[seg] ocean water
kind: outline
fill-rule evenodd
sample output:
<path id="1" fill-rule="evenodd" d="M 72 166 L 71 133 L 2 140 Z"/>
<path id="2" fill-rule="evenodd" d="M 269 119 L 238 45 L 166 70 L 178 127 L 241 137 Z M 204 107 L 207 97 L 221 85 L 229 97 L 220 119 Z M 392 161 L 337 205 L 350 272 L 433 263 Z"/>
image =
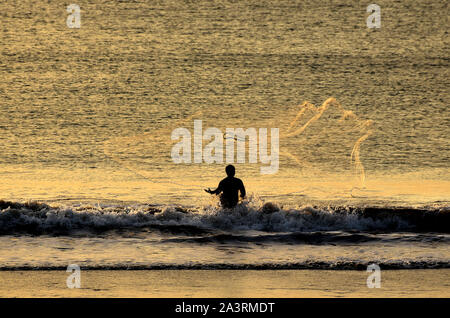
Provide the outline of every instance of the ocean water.
<path id="1" fill-rule="evenodd" d="M 371 262 L 386 268 L 449 268 L 450 144 L 448 3 L 444 1 L 380 1 L 382 24 L 380 29 L 367 29 L 365 1 L 100 1 L 81 2 L 81 29 L 69 29 L 65 1 L 39 2 L 25 0 L 1 2 L 0 55 L 0 138 L 1 142 L 0 175 L 1 210 L 0 215 L 0 269 L 62 268 L 73 262 L 87 268 L 300 268 L 363 269 Z M 275 174 L 261 175 L 262 163 L 236 163 L 237 176 L 245 182 L 249 198 L 233 211 L 223 210 L 202 188 L 215 187 L 224 176 L 224 163 L 175 164 L 171 159 L 172 131 L 183 126 L 193 132 L 193 120 L 202 120 L 204 128 L 279 128 L 279 169 Z"/>
<path id="2" fill-rule="evenodd" d="M 448 227 L 450 211 L 442 209 L 433 210 L 370 208 L 363 209 L 306 207 L 294 209 L 281 208 L 272 204 L 266 204 L 261 207 L 261 202 L 254 200 L 243 204 L 232 210 L 224 210 L 216 206 L 208 206 L 187 208 L 178 206 L 159 206 L 144 204 L 122 206 L 116 205 L 76 205 L 54 208 L 44 204 L 19 204 L 11 202 L 1 202 L 0 227 L 0 248 L 1 270 L 35 269 L 64 269 L 69 264 L 76 264 L 85 269 L 336 269 L 365 270 L 369 264 L 376 264 L 385 269 L 450 268 L 450 232 Z"/>

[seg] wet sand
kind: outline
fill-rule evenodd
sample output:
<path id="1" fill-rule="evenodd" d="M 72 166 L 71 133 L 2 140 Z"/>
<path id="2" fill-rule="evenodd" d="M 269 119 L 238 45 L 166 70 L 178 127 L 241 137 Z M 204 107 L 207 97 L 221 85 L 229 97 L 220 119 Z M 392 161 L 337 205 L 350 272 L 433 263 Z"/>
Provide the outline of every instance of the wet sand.
<path id="1" fill-rule="evenodd" d="M 64 271 L 0 271 L 0 297 L 150 297 L 167 297 L 171 298 L 186 297 L 228 298 L 286 297 L 290 298 L 327 297 L 399 297 L 404 298 L 427 297 L 450 297 L 450 269 L 430 270 L 381 270 L 381 288 L 368 288 L 366 282 L 370 273 L 362 271 L 292 270 L 141 270 L 137 271 L 117 270 L 99 270 L 81 271 L 81 289 L 69 289 L 66 284 L 66 279 L 71 274 Z"/>

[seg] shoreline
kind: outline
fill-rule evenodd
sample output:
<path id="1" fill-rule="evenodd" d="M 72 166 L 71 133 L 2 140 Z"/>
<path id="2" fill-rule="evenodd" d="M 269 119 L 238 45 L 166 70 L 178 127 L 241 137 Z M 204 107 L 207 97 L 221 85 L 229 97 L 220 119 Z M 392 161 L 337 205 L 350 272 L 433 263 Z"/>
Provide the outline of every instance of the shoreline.
<path id="1" fill-rule="evenodd" d="M 84 297 L 95 298 L 99 297 L 176 298 L 182 297 L 189 298 L 268 298 L 323 298 L 359 297 L 366 298 L 396 297 L 405 298 L 434 297 L 450 297 L 450 269 L 381 270 L 381 288 L 367 288 L 367 280 L 371 272 L 352 270 L 305 270 L 137 270 L 81 270 L 81 288 L 68 289 L 66 282 L 71 273 L 61 270 L 0 271 L 0 297 L 5 298 L 18 297 L 37 298 Z"/>

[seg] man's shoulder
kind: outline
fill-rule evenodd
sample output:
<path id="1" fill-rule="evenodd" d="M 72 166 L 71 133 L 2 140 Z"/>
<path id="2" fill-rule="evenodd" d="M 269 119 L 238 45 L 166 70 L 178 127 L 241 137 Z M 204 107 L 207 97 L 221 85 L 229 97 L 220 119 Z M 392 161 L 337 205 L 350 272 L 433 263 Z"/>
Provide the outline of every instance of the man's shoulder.
<path id="1" fill-rule="evenodd" d="M 227 177 L 223 179 L 219 182 L 221 183 L 228 182 L 235 182 L 242 183 L 242 180 L 238 178 L 234 177 Z"/>
<path id="2" fill-rule="evenodd" d="M 219 184 L 222 184 L 226 182 L 228 178 L 225 178 L 221 180 Z"/>

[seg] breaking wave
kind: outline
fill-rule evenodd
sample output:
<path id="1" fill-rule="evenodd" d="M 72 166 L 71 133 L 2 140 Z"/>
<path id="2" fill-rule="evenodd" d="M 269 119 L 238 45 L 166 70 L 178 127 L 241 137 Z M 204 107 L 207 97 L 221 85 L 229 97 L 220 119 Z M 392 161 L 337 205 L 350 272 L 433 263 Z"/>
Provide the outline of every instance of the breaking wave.
<path id="1" fill-rule="evenodd" d="M 375 207 L 358 208 L 350 207 L 317 207 L 309 206 L 293 208 L 281 208 L 271 203 L 256 205 L 249 203 L 239 206 L 232 210 L 224 210 L 214 206 L 196 207 L 164 206 L 143 204 L 127 206 L 113 205 L 86 205 L 54 207 L 44 203 L 21 203 L 0 201 L 0 235 L 22 234 L 41 235 L 69 235 L 76 232 L 87 232 L 92 233 L 123 229 L 136 230 L 151 230 L 192 235 L 199 235 L 210 232 L 221 231 L 232 232 L 254 230 L 252 231 L 297 233 L 277 237 L 282 240 L 312 240 L 314 235 L 316 240 L 326 240 L 331 238 L 320 234 L 300 234 L 304 232 L 336 231 L 377 232 L 429 232 L 450 233 L 450 209 L 444 207 L 424 209 L 411 208 Z M 336 236 L 331 239 L 361 240 L 370 240 L 371 238 L 354 235 L 350 238 Z M 239 237 L 219 237 L 214 239 L 239 239 Z M 257 240 L 265 240 L 263 236 Z"/>

